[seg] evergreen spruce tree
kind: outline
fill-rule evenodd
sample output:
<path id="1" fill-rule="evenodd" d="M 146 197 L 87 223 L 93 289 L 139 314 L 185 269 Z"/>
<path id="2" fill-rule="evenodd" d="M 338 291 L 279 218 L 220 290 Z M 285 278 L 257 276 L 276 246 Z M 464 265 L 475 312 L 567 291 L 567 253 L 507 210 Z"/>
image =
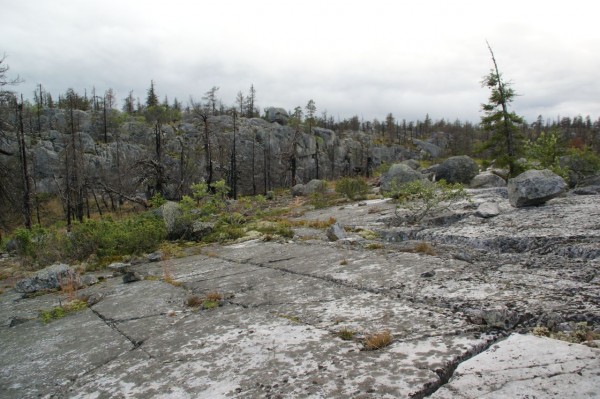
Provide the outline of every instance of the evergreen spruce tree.
<path id="1" fill-rule="evenodd" d="M 525 123 L 524 119 L 513 112 L 509 112 L 508 108 L 516 95 L 509 82 L 504 81 L 498 67 L 493 51 L 488 42 L 488 48 L 490 52 L 494 66 L 488 75 L 483 78 L 482 86 L 490 89 L 491 93 L 487 104 L 482 104 L 482 108 L 485 113 L 481 118 L 481 125 L 482 129 L 490 133 L 490 138 L 481 149 L 486 150 L 490 150 L 490 154 L 495 158 L 498 165 L 508 167 L 510 176 L 514 176 L 519 173 L 516 161 L 522 150 L 523 144 L 523 139 L 519 126 Z"/>

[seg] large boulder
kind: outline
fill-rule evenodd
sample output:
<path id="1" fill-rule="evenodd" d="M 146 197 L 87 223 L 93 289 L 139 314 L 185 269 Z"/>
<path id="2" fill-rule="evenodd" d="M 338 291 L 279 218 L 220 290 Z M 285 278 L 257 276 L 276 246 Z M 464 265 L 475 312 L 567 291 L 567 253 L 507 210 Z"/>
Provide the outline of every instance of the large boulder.
<path id="1" fill-rule="evenodd" d="M 291 194 L 294 196 L 309 196 L 315 193 L 325 193 L 328 188 L 327 181 L 314 179 L 305 184 L 298 184 L 291 188 Z"/>
<path id="2" fill-rule="evenodd" d="M 289 117 L 289 116 L 286 110 L 282 108 L 271 107 L 266 110 L 267 118 L 268 122 L 276 122 L 281 125 L 283 125 L 287 124 Z"/>
<path id="3" fill-rule="evenodd" d="M 469 156 L 464 155 L 462 156 L 458 156 L 450 157 L 437 167 L 436 179 L 439 180 L 443 179 L 448 183 L 454 183 L 469 184 L 474 177 L 478 174 L 479 170 L 478 165 Z"/>
<path id="4" fill-rule="evenodd" d="M 420 168 L 420 163 L 414 159 L 408 159 L 401 162 L 401 164 L 403 164 L 407 165 L 413 169 L 414 170 L 419 170 Z"/>
<path id="5" fill-rule="evenodd" d="M 496 174 L 489 172 L 486 172 L 479 174 L 472 179 L 470 185 L 471 188 L 487 188 L 502 187 L 506 187 L 507 183 L 504 179 Z"/>
<path id="6" fill-rule="evenodd" d="M 394 189 L 400 188 L 402 184 L 421 179 L 424 177 L 420 172 L 416 171 L 406 164 L 401 163 L 399 164 L 394 164 L 390 167 L 388 171 L 381 176 L 381 190 L 385 192 L 391 191 Z"/>
<path id="7" fill-rule="evenodd" d="M 61 288 L 61 285 L 70 284 L 80 285 L 79 276 L 72 268 L 65 264 L 57 264 L 45 268 L 37 272 L 34 276 L 18 281 L 14 286 L 15 291 L 25 294 L 29 294 L 41 291 L 55 290 Z"/>
<path id="8" fill-rule="evenodd" d="M 515 207 L 522 207 L 542 204 L 549 200 L 558 196 L 565 192 L 567 185 L 563 178 L 548 170 L 529 170 L 508 181 L 508 194 L 510 204 Z"/>
<path id="9" fill-rule="evenodd" d="M 193 213 L 185 212 L 182 210 L 176 202 L 168 201 L 157 210 L 158 215 L 162 217 L 167 231 L 167 237 L 170 239 L 185 239 L 198 241 L 210 234 L 214 231 L 215 224 L 211 222 L 203 222 L 198 220 Z"/>

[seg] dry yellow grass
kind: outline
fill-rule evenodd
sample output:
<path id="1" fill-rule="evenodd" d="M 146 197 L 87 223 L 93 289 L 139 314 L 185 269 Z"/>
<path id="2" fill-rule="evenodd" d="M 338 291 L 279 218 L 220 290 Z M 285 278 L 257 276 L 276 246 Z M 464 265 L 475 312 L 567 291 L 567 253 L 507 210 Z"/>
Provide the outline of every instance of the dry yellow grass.
<path id="1" fill-rule="evenodd" d="M 393 337 L 388 330 L 381 332 L 377 333 L 367 336 L 363 342 L 364 350 L 377 350 L 385 347 L 389 345 L 393 342 Z"/>
<path id="2" fill-rule="evenodd" d="M 414 251 L 414 252 L 418 253 L 422 253 L 430 255 L 434 255 L 436 254 L 434 249 L 433 248 L 429 243 L 425 242 L 420 242 L 415 246 Z"/>
<path id="3" fill-rule="evenodd" d="M 217 302 L 222 300 L 223 298 L 223 297 L 220 293 L 216 292 L 208 292 L 206 296 L 206 300 L 213 302 Z"/>

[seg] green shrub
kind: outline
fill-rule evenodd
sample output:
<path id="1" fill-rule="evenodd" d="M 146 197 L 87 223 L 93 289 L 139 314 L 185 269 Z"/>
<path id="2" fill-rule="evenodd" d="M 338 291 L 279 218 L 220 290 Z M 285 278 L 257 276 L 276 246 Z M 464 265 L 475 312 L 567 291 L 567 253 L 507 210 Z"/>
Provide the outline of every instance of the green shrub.
<path id="1" fill-rule="evenodd" d="M 378 177 L 388 172 L 392 164 L 384 162 L 377 166 L 373 172 L 373 175 L 377 177 Z"/>
<path id="2" fill-rule="evenodd" d="M 147 213 L 117 222 L 107 219 L 99 221 L 89 220 L 82 223 L 74 224 L 70 236 L 70 254 L 72 258 L 82 260 L 94 254 L 100 258 L 121 255 L 132 255 L 155 251 L 159 245 L 166 237 L 166 228 L 160 217 Z"/>
<path id="3" fill-rule="evenodd" d="M 18 228 L 13 232 L 12 237 L 17 242 L 17 255 L 23 259 L 35 263 L 44 264 L 53 263 L 60 260 L 63 256 L 65 239 L 64 234 L 60 235 L 57 229 L 47 229 L 35 224 L 31 229 L 22 228 Z"/>
<path id="4" fill-rule="evenodd" d="M 566 179 L 568 178 L 568 172 L 567 168 L 562 167 L 560 163 L 560 158 L 565 152 L 565 145 L 560 141 L 558 136 L 554 130 L 549 133 L 542 132 L 538 138 L 534 141 L 528 140 L 524 145 L 524 151 L 527 162 L 524 166 L 524 169 L 547 169 L 551 170 L 558 175 Z"/>
<path id="5" fill-rule="evenodd" d="M 369 186 L 365 180 L 361 178 L 344 177 L 337 182 L 335 189 L 337 193 L 345 196 L 351 200 L 358 200 L 365 199 L 370 190 Z"/>
<path id="6" fill-rule="evenodd" d="M 454 203 L 461 200 L 470 198 L 461 183 L 449 184 L 442 180 L 438 182 L 433 182 L 426 180 L 416 180 L 411 182 L 403 184 L 394 194 L 398 199 L 399 204 L 396 208 L 396 217 L 403 218 L 410 223 L 418 223 L 427 215 L 447 209 Z M 401 216 L 399 212 L 402 208 L 410 211 L 408 216 Z"/>
<path id="7" fill-rule="evenodd" d="M 571 148 L 566 152 L 566 156 L 561 159 L 561 165 L 563 165 L 571 171 L 578 179 L 587 176 L 592 175 L 600 171 L 600 157 L 592 150 L 588 146 L 581 149 L 577 148 Z"/>
<path id="8" fill-rule="evenodd" d="M 156 193 L 149 201 L 150 205 L 154 208 L 158 208 L 167 202 L 167 201 L 160 193 Z"/>

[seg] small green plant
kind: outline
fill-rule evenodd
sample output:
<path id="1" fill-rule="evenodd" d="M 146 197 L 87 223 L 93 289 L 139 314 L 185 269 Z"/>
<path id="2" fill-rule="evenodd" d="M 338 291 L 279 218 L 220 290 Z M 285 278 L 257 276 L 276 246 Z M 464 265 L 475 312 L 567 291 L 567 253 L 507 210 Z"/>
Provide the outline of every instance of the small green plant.
<path id="1" fill-rule="evenodd" d="M 433 182 L 426 180 L 415 180 L 401 186 L 399 190 L 395 191 L 394 197 L 397 197 L 399 204 L 396 208 L 396 216 L 399 218 L 404 218 L 408 223 L 415 224 L 420 222 L 425 216 L 448 209 L 455 203 L 461 200 L 468 199 L 469 196 L 460 183 L 449 184 L 442 180 L 437 182 Z M 408 216 L 402 216 L 400 212 L 402 209 L 406 209 L 410 212 Z"/>
<path id="2" fill-rule="evenodd" d="M 366 337 L 363 343 L 363 349 L 368 351 L 373 350 L 377 350 L 385 347 L 390 345 L 393 341 L 393 337 L 388 330 L 370 335 Z"/>
<path id="3" fill-rule="evenodd" d="M 337 336 L 343 340 L 349 341 L 354 339 L 356 332 L 352 330 L 345 328 L 344 328 L 337 332 Z"/>
<path id="4" fill-rule="evenodd" d="M 370 243 L 365 246 L 366 249 L 374 250 L 381 249 L 385 248 L 384 247 L 384 245 L 380 243 Z"/>
<path id="5" fill-rule="evenodd" d="M 336 184 L 335 190 L 338 194 L 346 196 L 350 201 L 365 199 L 370 190 L 369 186 L 365 180 L 360 178 L 343 177 L 345 178 L 340 179 Z"/>
<path id="6" fill-rule="evenodd" d="M 216 292 L 209 292 L 204 299 L 202 303 L 202 308 L 205 309 L 212 309 L 221 306 L 221 302 L 223 298 L 223 297 L 220 293 Z"/>

